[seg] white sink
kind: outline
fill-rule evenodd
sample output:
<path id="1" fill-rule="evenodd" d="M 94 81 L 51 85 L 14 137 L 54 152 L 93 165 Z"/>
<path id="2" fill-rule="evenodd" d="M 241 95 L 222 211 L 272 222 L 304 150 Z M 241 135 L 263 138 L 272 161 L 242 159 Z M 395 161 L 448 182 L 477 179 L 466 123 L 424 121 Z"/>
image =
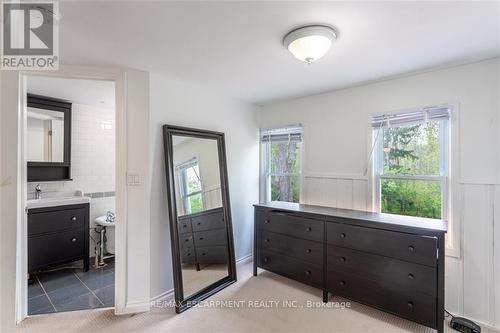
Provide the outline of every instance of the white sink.
<path id="1" fill-rule="evenodd" d="M 57 197 L 37 199 L 27 200 L 27 208 L 29 209 L 38 208 L 51 207 L 67 205 L 91 203 L 91 198 L 83 196 L 71 196 L 69 197 Z"/>

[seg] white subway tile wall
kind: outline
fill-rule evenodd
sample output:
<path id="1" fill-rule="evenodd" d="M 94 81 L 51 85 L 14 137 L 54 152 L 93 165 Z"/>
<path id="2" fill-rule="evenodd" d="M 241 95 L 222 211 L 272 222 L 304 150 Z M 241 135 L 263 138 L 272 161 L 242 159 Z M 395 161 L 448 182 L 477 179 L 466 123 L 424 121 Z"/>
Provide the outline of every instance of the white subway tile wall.
<path id="1" fill-rule="evenodd" d="M 72 104 L 71 175 L 72 181 L 40 183 L 42 194 L 56 195 L 60 192 L 70 192 L 81 191 L 85 194 L 93 194 L 90 206 L 90 224 L 94 226 L 93 220 L 97 217 L 103 215 L 108 211 L 115 211 L 115 199 L 111 192 L 115 192 L 115 111 L 112 109 L 100 108 L 93 106 L 78 104 Z M 108 230 L 108 250 L 114 252 L 114 230 Z M 34 198 L 36 183 L 28 183 L 28 198 Z M 96 232 L 91 232 L 90 249 L 90 255 L 94 255 L 94 243 L 92 238 L 98 239 Z"/>

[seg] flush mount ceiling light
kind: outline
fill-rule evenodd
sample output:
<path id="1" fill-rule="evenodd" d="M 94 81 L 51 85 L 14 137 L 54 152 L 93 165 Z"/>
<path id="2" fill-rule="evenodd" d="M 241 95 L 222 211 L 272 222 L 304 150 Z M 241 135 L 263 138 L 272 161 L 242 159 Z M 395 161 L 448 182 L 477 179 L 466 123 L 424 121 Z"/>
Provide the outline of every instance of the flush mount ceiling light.
<path id="1" fill-rule="evenodd" d="M 294 30 L 290 32 L 284 37 L 283 42 L 284 45 L 296 58 L 309 64 L 322 57 L 326 54 L 337 37 L 336 31 L 331 27 L 323 25 L 309 25 Z"/>

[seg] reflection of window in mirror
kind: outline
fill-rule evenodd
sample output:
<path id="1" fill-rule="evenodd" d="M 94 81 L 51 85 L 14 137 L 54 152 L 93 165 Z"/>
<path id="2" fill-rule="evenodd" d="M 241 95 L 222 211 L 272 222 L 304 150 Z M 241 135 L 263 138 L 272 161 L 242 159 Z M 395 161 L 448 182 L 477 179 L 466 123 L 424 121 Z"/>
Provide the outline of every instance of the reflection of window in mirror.
<path id="1" fill-rule="evenodd" d="M 203 199 L 202 195 L 203 191 L 202 181 L 200 175 L 198 159 L 194 158 L 181 164 L 176 167 L 179 179 L 178 178 L 179 184 L 180 196 L 182 204 L 179 208 L 181 209 L 182 215 L 197 213 L 204 210 Z"/>

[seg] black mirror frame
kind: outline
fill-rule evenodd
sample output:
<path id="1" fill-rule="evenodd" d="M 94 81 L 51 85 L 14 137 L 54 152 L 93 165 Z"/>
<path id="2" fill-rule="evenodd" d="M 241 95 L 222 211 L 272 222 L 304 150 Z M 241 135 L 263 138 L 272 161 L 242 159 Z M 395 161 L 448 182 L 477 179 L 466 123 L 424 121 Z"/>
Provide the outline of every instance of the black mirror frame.
<path id="1" fill-rule="evenodd" d="M 237 281 L 233 234 L 230 205 L 224 133 L 169 125 L 163 125 L 163 132 L 165 157 L 167 193 L 168 197 L 167 203 L 169 212 L 174 285 L 175 305 L 176 313 L 180 313 L 193 306 Z M 181 264 L 181 257 L 179 239 L 179 235 L 177 225 L 177 211 L 174 180 L 173 151 L 173 144 L 172 139 L 173 135 L 186 136 L 205 139 L 213 139 L 217 141 L 219 167 L 221 182 L 221 192 L 228 244 L 228 276 L 215 282 L 184 299 Z"/>
<path id="2" fill-rule="evenodd" d="M 27 94 L 27 107 L 31 107 L 55 111 L 64 113 L 64 145 L 63 162 L 33 162 L 27 161 L 27 182 L 33 182 L 56 181 L 71 181 L 71 126 L 72 122 L 71 117 L 72 103 L 67 101 L 39 95 Z"/>

